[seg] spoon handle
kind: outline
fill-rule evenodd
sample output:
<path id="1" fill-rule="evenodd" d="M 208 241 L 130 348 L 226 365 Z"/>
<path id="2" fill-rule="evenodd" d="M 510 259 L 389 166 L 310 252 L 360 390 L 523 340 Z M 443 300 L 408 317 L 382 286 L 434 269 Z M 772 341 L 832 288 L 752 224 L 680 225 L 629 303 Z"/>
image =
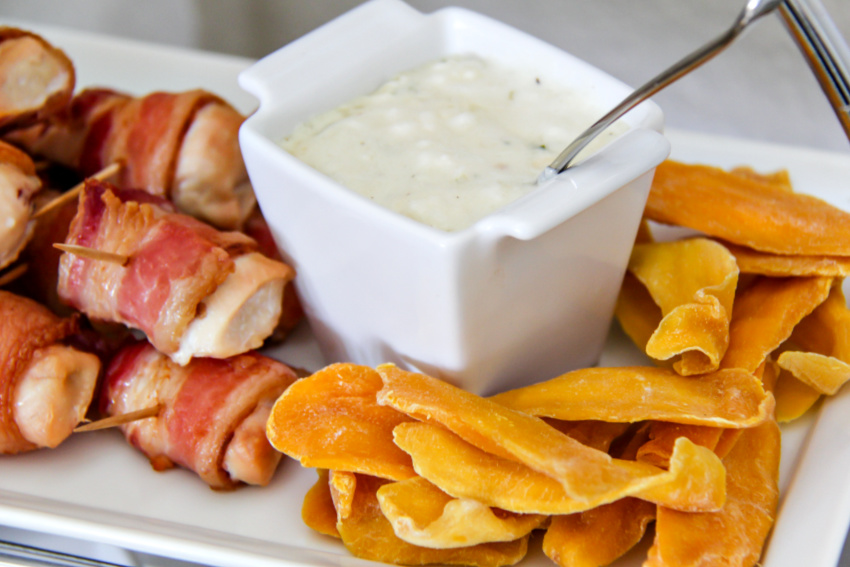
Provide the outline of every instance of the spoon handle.
<path id="1" fill-rule="evenodd" d="M 727 46 L 737 35 L 737 29 L 733 28 L 718 38 L 682 59 L 634 91 L 611 110 L 587 129 L 562 151 L 559 155 L 543 172 L 540 177 L 539 182 L 547 180 L 564 171 L 581 151 L 599 134 L 624 114 L 665 87 L 709 60 Z"/>
<path id="2" fill-rule="evenodd" d="M 832 106 L 846 135 L 850 138 L 850 50 L 824 7 L 819 0 L 785 0 L 779 10 L 787 28 L 798 45 Z"/>
<path id="3" fill-rule="evenodd" d="M 654 77 L 633 92 L 615 107 L 586 130 L 561 152 L 558 156 L 539 176 L 538 183 L 544 182 L 567 169 L 578 154 L 602 131 L 624 114 L 645 100 L 714 57 L 732 43 L 749 25 L 778 7 L 780 0 L 748 0 L 747 5 L 730 28 L 720 36 L 688 55 Z"/>

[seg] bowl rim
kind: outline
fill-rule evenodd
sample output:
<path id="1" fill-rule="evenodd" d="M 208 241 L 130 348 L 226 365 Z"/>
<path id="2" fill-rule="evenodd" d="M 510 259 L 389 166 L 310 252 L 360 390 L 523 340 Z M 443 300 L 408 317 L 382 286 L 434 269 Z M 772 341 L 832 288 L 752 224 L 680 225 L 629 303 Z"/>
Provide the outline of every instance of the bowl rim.
<path id="1" fill-rule="evenodd" d="M 357 57 L 361 63 L 375 51 L 370 47 L 353 55 L 350 41 L 375 34 L 377 30 L 390 30 L 389 35 L 377 43 L 385 50 L 391 45 L 408 43 L 411 32 L 430 33 L 428 26 L 448 36 L 442 53 L 429 57 L 419 57 L 424 63 L 437 57 L 462 52 L 451 42 L 452 34 L 499 32 L 500 42 L 516 43 L 559 62 L 572 66 L 593 77 L 593 85 L 618 101 L 632 89 L 614 77 L 567 52 L 525 32 L 467 8 L 448 6 L 429 13 L 420 12 L 400 0 L 369 0 L 264 57 L 239 75 L 239 85 L 259 99 L 258 110 L 247 118 L 240 129 L 240 141 L 246 153 L 258 148 L 281 169 L 288 169 L 325 198 L 385 224 L 392 230 L 399 230 L 433 242 L 437 246 L 458 246 L 483 235 L 494 237 L 508 235 L 529 240 L 556 225 L 553 214 L 556 210 L 562 222 L 613 192 L 620 186 L 655 167 L 669 155 L 670 145 L 663 135 L 663 112 L 652 100 L 646 101 L 631 111 L 624 120 L 631 128 L 616 140 L 555 178 L 464 228 L 454 231 L 441 230 L 374 203 L 291 155 L 272 139 L 273 124 L 285 115 L 293 126 L 318 112 L 336 107 L 331 103 L 310 113 L 292 111 L 287 105 L 288 101 L 309 95 L 307 86 L 290 95 L 282 87 L 315 70 L 313 62 L 330 61 L 339 66 L 339 57 Z M 549 194 L 548 218 L 537 227 L 527 213 L 520 221 L 514 217 L 523 211 L 540 210 L 533 202 Z M 568 204 L 552 196 L 554 186 L 581 195 Z M 387 78 L 410 67 L 381 71 L 384 76 L 378 84 Z M 330 85 L 330 71 L 312 82 Z M 346 95 L 336 95 L 340 105 L 353 97 Z M 262 207 L 262 190 L 257 196 Z M 288 128 L 278 136 L 282 140 Z"/>

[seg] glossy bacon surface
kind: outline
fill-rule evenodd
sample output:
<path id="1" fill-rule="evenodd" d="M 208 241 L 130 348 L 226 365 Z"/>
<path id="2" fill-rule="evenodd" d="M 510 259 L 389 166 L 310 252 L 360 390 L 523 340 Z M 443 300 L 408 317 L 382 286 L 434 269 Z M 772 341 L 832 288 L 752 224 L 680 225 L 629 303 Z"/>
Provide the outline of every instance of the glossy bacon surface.
<path id="1" fill-rule="evenodd" d="M 198 89 L 181 92 L 155 92 L 139 97 L 106 88 L 89 88 L 77 94 L 71 102 L 69 111 L 47 123 L 8 134 L 6 138 L 35 155 L 74 169 L 84 176 L 90 176 L 113 163 L 121 164 L 122 168 L 115 182 L 119 187 L 137 188 L 176 202 L 181 211 L 225 229 L 239 228 L 254 202 L 238 143 L 238 129 L 245 118 L 225 101 L 210 92 Z M 187 139 L 195 141 L 184 148 Z"/>
<path id="2" fill-rule="evenodd" d="M 144 341 L 126 347 L 117 354 L 108 367 L 101 395 L 100 408 L 105 415 L 121 414 L 162 404 L 162 409 L 157 417 L 143 419 L 120 426 L 128 441 L 148 456 L 154 468 L 160 470 L 176 465 L 192 470 L 214 489 L 231 489 L 246 480 L 240 476 L 234 478 L 224 465 L 228 445 L 241 424 L 255 414 L 257 408 L 272 403 L 296 378 L 295 373 L 287 366 L 271 358 L 252 352 L 227 359 L 193 359 L 187 366 L 178 366 Z M 252 447 L 253 466 L 259 470 L 250 476 L 269 479 L 280 457 L 266 440 L 264 426 L 253 434 L 253 442 L 242 441 L 243 447 Z"/>
<path id="3" fill-rule="evenodd" d="M 15 389 L 22 372 L 38 349 L 49 346 L 67 337 L 77 331 L 77 320 L 73 318 L 60 318 L 46 308 L 35 302 L 0 289 L 0 319 L 3 323 L 0 327 L 0 453 L 11 454 L 34 449 L 38 447 L 24 438 L 14 418 Z"/>
<path id="4" fill-rule="evenodd" d="M 123 265 L 66 253 L 61 256 L 58 291 L 62 300 L 96 320 L 119 322 L 142 331 L 159 350 L 166 353 L 177 352 L 182 335 L 199 310 L 199 304 L 217 288 L 234 269 L 233 257 L 254 249 L 257 243 L 241 233 L 219 231 L 190 217 L 175 212 L 166 201 L 143 192 L 118 190 L 104 183 L 89 180 L 81 194 L 77 213 L 65 243 L 123 255 L 130 259 Z"/>

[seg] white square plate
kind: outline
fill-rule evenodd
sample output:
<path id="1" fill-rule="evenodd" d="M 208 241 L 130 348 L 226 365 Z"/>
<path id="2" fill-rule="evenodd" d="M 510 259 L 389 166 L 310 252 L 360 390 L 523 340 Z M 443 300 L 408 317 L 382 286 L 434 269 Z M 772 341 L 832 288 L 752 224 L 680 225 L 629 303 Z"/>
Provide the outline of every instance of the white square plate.
<path id="1" fill-rule="evenodd" d="M 301 498 L 317 476 L 292 461 L 284 462 L 271 486 L 217 494 L 185 470 L 155 473 L 141 454 L 131 448 L 115 430 L 76 435 L 57 449 L 0 458 L 0 525 L 109 544 L 167 557 L 221 567 L 253 567 L 290 565 L 317 566 L 366 563 L 352 558 L 338 541 L 320 535 L 305 527 L 300 518 Z M 832 567 L 838 562 L 850 518 L 850 392 L 846 388 L 809 416 L 783 429 L 782 492 L 781 512 L 764 563 L 765 567 Z M 78 69 L 79 84 L 107 86 L 140 94 L 158 89 L 177 90 L 200 87 L 211 89 L 249 113 L 256 102 L 237 87 L 237 74 L 251 64 L 249 60 L 18 23 L 40 33 L 68 52 Z M 850 178 L 850 158 L 845 155 L 670 131 L 674 159 L 725 166 L 745 164 L 764 170 L 787 167 L 797 190 L 814 194 L 850 211 L 850 194 L 845 181 Z M 293 365 L 315 369 L 323 364 L 308 329 L 301 327 L 286 345 L 270 353 Z M 616 328 L 608 339 L 601 365 L 639 364 L 643 359 Z M 539 551 L 537 543 L 522 567 L 548 567 L 555 565 Z M 617 567 L 640 566 L 645 556 L 646 544 L 616 563 Z"/>

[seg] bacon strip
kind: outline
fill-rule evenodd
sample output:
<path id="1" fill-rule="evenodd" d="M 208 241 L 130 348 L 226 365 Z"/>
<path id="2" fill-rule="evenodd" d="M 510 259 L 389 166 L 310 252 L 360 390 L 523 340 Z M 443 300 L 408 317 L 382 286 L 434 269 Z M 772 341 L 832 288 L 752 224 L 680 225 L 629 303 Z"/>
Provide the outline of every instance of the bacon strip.
<path id="1" fill-rule="evenodd" d="M 12 27 L 0 27 L 0 131 L 29 125 L 44 119 L 66 107 L 73 94 L 76 79 L 73 64 L 65 54 L 41 37 L 31 32 Z"/>
<path id="2" fill-rule="evenodd" d="M 126 256 L 131 260 L 124 265 L 89 259 L 68 253 L 61 256 L 58 292 L 61 299 L 95 320 L 117 322 L 142 331 L 156 348 L 184 365 L 194 355 L 224 358 L 259 347 L 273 331 L 279 319 L 284 285 L 295 275 L 287 264 L 267 259 L 252 261 L 257 242 L 242 233 L 219 231 L 191 217 L 175 212 L 167 201 L 140 191 L 121 191 L 104 182 L 88 181 L 80 197 L 77 214 L 72 222 L 66 243 Z M 210 347 L 193 332 L 199 327 L 204 336 L 215 337 L 218 341 Z M 248 315 L 255 316 L 251 325 L 239 324 Z M 193 350 L 183 343 L 188 336 L 197 348 Z M 229 311 L 223 314 L 216 310 L 217 305 Z M 210 328 L 219 318 L 220 328 Z M 239 312 L 242 305 L 252 313 Z"/>
<path id="3" fill-rule="evenodd" d="M 272 404 L 297 377 L 286 365 L 255 352 L 246 353 L 229 359 L 196 358 L 186 366 L 179 366 L 144 341 L 123 348 L 112 360 L 107 369 L 99 407 L 104 415 L 121 414 L 161 404 L 163 408 L 157 416 L 122 425 L 121 429 L 129 442 L 147 456 L 155 470 L 163 470 L 178 465 L 195 472 L 214 489 L 231 489 L 242 483 L 263 485 L 269 482 L 282 456 L 266 440 L 265 425 Z"/>
<path id="4" fill-rule="evenodd" d="M 224 229 L 239 229 L 256 203 L 238 143 L 238 130 L 245 118 L 225 101 L 210 92 L 198 89 L 181 92 L 154 92 L 140 98 L 104 87 L 84 90 L 75 96 L 66 115 L 56 117 L 48 123 L 8 134 L 7 139 L 33 154 L 76 170 L 83 176 L 90 176 L 114 162 L 123 166 L 116 183 L 120 187 L 142 189 L 152 194 L 172 200 L 181 211 Z"/>
<path id="5" fill-rule="evenodd" d="M 11 454 L 37 449 L 39 445 L 26 437 L 16 419 L 16 404 L 20 383 L 34 363 L 42 369 L 50 366 L 49 361 L 44 360 L 45 356 L 61 356 L 68 352 L 56 350 L 51 354 L 48 350 L 78 331 L 77 318 L 60 318 L 41 305 L 29 299 L 0 290 L 0 320 L 4 321 L 0 329 L 0 453 Z M 73 396 L 87 399 L 82 411 L 87 408 L 92 396 L 99 366 L 96 357 L 90 354 L 94 366 L 94 374 L 89 373 L 74 386 Z M 62 434 L 51 440 L 51 445 L 55 445 L 70 434 L 76 421 Z M 36 416 L 36 419 L 44 419 L 49 427 L 52 418 L 59 419 L 62 415 L 51 416 Z M 46 403 L 54 402 L 62 406 L 63 400 L 41 400 Z"/>

